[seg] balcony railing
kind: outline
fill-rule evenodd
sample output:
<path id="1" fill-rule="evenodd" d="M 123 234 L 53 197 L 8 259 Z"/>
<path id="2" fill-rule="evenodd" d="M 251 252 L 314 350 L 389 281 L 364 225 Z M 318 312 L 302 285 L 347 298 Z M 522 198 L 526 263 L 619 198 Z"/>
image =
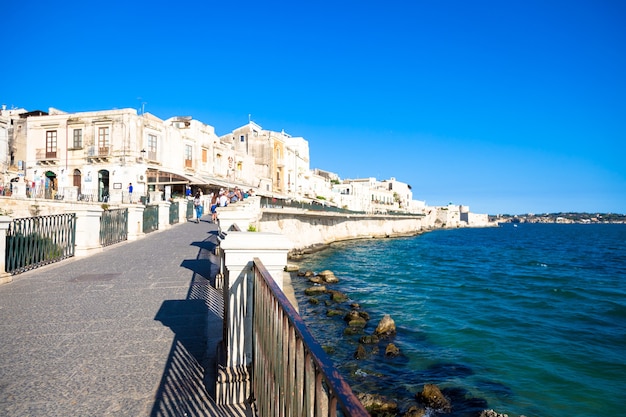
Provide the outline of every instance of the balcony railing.
<path id="1" fill-rule="evenodd" d="M 53 164 L 58 162 L 57 151 L 56 149 L 53 150 L 42 148 L 36 150 L 36 159 L 38 163 L 43 164 Z"/>

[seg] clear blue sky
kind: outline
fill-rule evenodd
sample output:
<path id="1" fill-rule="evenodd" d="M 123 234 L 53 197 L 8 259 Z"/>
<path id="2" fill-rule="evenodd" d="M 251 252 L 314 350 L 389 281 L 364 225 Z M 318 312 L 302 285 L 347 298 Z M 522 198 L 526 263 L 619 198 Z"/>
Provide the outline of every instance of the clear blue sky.
<path id="1" fill-rule="evenodd" d="M 308 139 L 312 166 L 338 173 L 341 178 L 394 177 L 413 186 L 414 198 L 431 204 L 466 204 L 476 213 L 535 213 L 570 211 L 626 213 L 626 2 L 620 0 L 556 1 L 513 0 L 475 1 L 416 0 L 412 1 L 208 1 L 148 2 L 115 0 L 104 2 L 8 2 L 1 6 L 3 50 L 0 68 L 0 103 L 30 110 L 56 108 L 71 112 L 142 106 L 160 118 L 187 115 L 213 126 L 220 136 L 252 120 L 269 130 L 282 131 Z"/>

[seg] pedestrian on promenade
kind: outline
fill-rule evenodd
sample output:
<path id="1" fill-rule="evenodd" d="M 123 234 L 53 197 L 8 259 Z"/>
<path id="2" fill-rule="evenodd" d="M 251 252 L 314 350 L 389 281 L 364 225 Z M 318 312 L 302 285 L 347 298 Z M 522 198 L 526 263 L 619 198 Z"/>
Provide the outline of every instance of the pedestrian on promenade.
<path id="1" fill-rule="evenodd" d="M 197 191 L 193 201 L 194 206 L 196 215 L 196 223 L 199 223 L 199 221 L 202 215 L 202 209 L 203 211 L 201 196 L 200 191 Z"/>
<path id="2" fill-rule="evenodd" d="M 133 187 L 132 183 L 129 183 L 128 188 L 129 197 L 129 201 L 132 205 L 133 201 Z"/>
<path id="3" fill-rule="evenodd" d="M 217 209 L 219 202 L 219 196 L 217 192 L 214 192 L 212 195 L 210 210 L 212 215 L 212 222 L 215 223 L 217 222 Z"/>
<path id="4" fill-rule="evenodd" d="M 219 206 L 222 207 L 226 207 L 228 204 L 228 199 L 227 192 L 223 190 L 220 191 L 219 202 Z"/>

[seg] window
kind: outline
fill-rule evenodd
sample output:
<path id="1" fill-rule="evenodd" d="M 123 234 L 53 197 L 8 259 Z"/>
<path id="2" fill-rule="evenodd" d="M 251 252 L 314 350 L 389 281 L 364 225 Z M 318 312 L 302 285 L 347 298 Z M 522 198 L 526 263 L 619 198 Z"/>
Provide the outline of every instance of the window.
<path id="1" fill-rule="evenodd" d="M 148 137 L 148 159 L 152 160 L 156 160 L 157 152 L 157 136 L 155 135 L 149 134 Z"/>
<path id="2" fill-rule="evenodd" d="M 202 149 L 202 161 L 203 163 L 207 163 L 208 156 L 208 152 L 207 149 Z"/>
<path id="3" fill-rule="evenodd" d="M 82 129 L 74 129 L 73 132 L 73 148 L 77 149 L 82 148 Z"/>
<path id="4" fill-rule="evenodd" d="M 246 136 L 242 135 L 240 137 L 240 142 L 245 142 L 245 137 Z"/>
<path id="5" fill-rule="evenodd" d="M 192 167 L 192 146 L 190 145 L 185 145 L 185 167 Z"/>
<path id="6" fill-rule="evenodd" d="M 109 127 L 99 127 L 98 132 L 98 154 L 103 155 L 108 155 L 109 151 L 110 143 L 110 136 Z"/>
<path id="7" fill-rule="evenodd" d="M 46 131 L 46 158 L 56 158 L 57 146 L 57 132 L 56 130 L 54 131 Z"/>

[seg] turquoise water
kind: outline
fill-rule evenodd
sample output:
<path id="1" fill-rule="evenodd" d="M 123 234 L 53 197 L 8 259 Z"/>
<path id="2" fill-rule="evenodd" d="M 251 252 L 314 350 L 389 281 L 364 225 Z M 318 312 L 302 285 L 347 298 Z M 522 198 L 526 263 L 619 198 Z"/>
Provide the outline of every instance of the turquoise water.
<path id="1" fill-rule="evenodd" d="M 334 351 L 329 355 L 356 391 L 378 392 L 396 400 L 404 412 L 424 383 L 436 383 L 453 402 L 453 416 L 470 416 L 488 407 L 510 415 L 565 417 L 622 415 L 626 401 L 626 225 L 602 225 L 508 224 L 497 228 L 440 230 L 409 238 L 352 241 L 332 245 L 330 249 L 309 256 L 300 263 L 301 270 L 331 270 L 342 280 L 333 288 L 344 292 L 372 317 L 364 332 L 370 335 L 384 314 L 390 314 L 399 330 L 392 342 L 400 348 L 402 356 L 391 359 L 383 356 L 385 343 L 365 360 L 353 359 L 359 336 L 342 336 L 346 326 L 341 317 L 326 317 L 327 305 L 312 305 L 302 291 L 309 285 L 304 278 L 294 277 L 293 281 L 302 316 L 319 342 Z"/>

